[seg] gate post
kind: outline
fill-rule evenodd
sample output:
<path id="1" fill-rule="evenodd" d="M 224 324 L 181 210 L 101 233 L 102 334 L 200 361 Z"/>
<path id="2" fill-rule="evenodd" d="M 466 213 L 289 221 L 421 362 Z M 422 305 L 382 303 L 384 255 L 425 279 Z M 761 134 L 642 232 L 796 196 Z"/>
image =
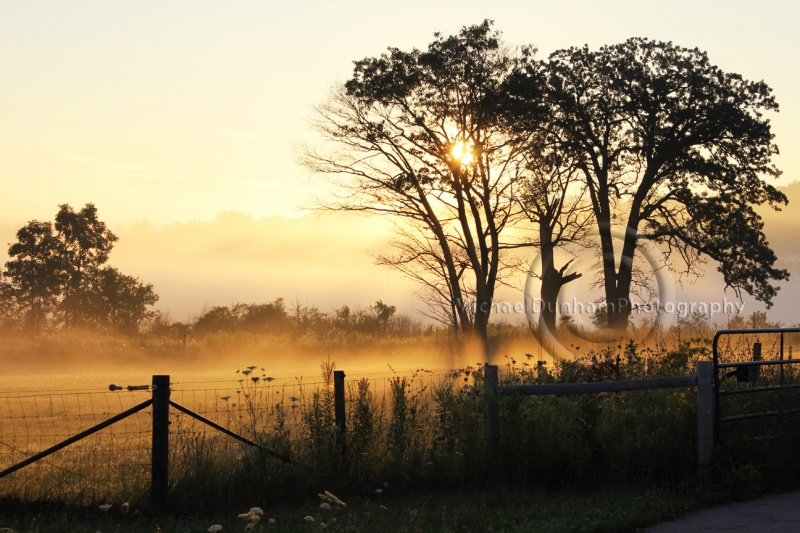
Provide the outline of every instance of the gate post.
<path id="1" fill-rule="evenodd" d="M 169 471 L 169 412 L 170 390 L 170 375 L 154 375 L 152 385 L 152 456 L 151 479 L 151 503 L 155 512 L 160 513 L 167 510 L 167 502 Z"/>
<path id="2" fill-rule="evenodd" d="M 701 476 L 707 476 L 710 468 L 713 463 L 714 433 L 714 402 L 713 371 L 714 363 L 710 361 L 697 361 L 697 453 L 698 471 Z"/>

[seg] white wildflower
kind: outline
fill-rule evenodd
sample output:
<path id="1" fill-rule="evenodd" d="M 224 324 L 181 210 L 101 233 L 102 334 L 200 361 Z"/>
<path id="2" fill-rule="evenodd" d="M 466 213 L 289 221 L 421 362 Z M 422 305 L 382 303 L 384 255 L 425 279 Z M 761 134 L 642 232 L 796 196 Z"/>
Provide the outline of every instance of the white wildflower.
<path id="1" fill-rule="evenodd" d="M 309 515 L 304 517 L 304 521 L 309 522 L 314 522 L 315 520 L 313 516 L 312 516 Z"/>
<path id="2" fill-rule="evenodd" d="M 383 489 L 381 488 L 379 488 L 374 491 L 374 492 L 379 495 L 383 493 Z"/>
<path id="3" fill-rule="evenodd" d="M 222 531 L 223 527 L 221 525 L 217 524 L 210 526 L 207 531 L 210 533 L 218 533 L 218 532 Z"/>
<path id="4" fill-rule="evenodd" d="M 112 505 L 108 504 L 101 504 L 100 506 L 99 504 L 99 509 L 104 512 L 107 512 L 111 509 Z"/>
<path id="5" fill-rule="evenodd" d="M 324 491 L 324 494 L 317 494 L 323 501 L 327 502 L 344 507 L 346 507 L 346 503 L 341 500 L 337 497 L 328 491 Z"/>
<path id="6" fill-rule="evenodd" d="M 325 502 L 324 502 L 320 504 L 320 509 L 325 510 L 331 510 L 331 506 L 329 503 Z"/>
<path id="7" fill-rule="evenodd" d="M 249 514 L 260 516 L 263 516 L 264 512 L 263 511 L 260 507 L 254 507 L 250 509 Z"/>

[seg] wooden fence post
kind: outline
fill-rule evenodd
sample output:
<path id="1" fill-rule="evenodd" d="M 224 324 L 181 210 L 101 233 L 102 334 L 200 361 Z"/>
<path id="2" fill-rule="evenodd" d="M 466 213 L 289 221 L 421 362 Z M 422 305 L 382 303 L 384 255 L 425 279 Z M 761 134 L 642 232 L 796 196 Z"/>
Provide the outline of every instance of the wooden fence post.
<path id="1" fill-rule="evenodd" d="M 336 442 L 341 454 L 342 462 L 346 457 L 346 424 L 345 389 L 345 371 L 334 371 L 334 403 L 336 431 Z"/>
<path id="2" fill-rule="evenodd" d="M 499 405 L 497 388 L 499 383 L 498 368 L 496 365 L 484 364 L 487 409 L 486 420 L 487 446 L 490 460 L 493 461 L 497 458 L 500 424 L 499 417 Z"/>
<path id="3" fill-rule="evenodd" d="M 698 473 L 702 476 L 708 476 L 713 462 L 714 434 L 714 416 L 713 365 L 713 361 L 698 361 L 697 366 L 697 450 Z"/>
<path id="4" fill-rule="evenodd" d="M 151 479 L 151 501 L 154 511 L 160 513 L 167 510 L 167 502 L 169 471 L 169 412 L 170 390 L 170 375 L 154 375 L 152 386 L 152 456 Z"/>

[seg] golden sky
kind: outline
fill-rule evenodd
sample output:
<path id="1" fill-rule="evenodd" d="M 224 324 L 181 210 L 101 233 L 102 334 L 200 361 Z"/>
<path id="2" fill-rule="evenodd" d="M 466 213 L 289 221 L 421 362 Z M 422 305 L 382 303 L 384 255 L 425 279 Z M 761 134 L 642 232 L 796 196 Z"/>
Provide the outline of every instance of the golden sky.
<path id="1" fill-rule="evenodd" d="M 483 1 L 382 3 L 359 1 L 235 2 L 138 0 L 134 2 L 29 0 L 0 2 L 0 232 L 4 246 L 25 221 L 53 219 L 59 203 L 95 203 L 103 220 L 122 238 L 111 262 L 151 282 L 153 273 L 161 273 L 162 307 L 177 309 L 177 320 L 199 301 L 217 306 L 246 299 L 222 283 L 216 289 L 208 278 L 192 289 L 184 276 L 181 294 L 170 283 L 168 260 L 140 255 L 132 245 L 147 219 L 153 231 L 167 234 L 175 228 L 217 221 L 218 213 L 237 211 L 258 221 L 271 217 L 294 217 L 325 187 L 296 163 L 294 145 L 310 139 L 307 123 L 334 83 L 347 80 L 354 60 L 379 54 L 389 46 L 425 48 L 435 32 L 456 33 L 460 27 L 491 18 L 510 44 L 536 44 L 542 58 L 559 48 L 588 43 L 592 47 L 620 42 L 633 35 L 665 40 L 707 51 L 713 64 L 753 79 L 764 79 L 774 90 L 782 111 L 773 118 L 773 130 L 782 152 L 776 163 L 784 170 L 783 184 L 800 179 L 800 74 L 794 66 L 800 53 L 800 7 L 794 1 L 677 1 L 673 2 L 609 1 Z M 334 271 L 326 284 L 345 288 L 362 274 L 384 280 L 386 274 L 372 267 L 368 252 L 356 238 L 346 254 L 363 258 L 358 264 Z M 304 295 L 293 275 L 279 282 L 280 270 L 265 276 L 258 300 L 281 296 L 318 302 L 314 294 Z M 235 245 L 230 250 L 210 250 L 222 273 L 232 276 L 243 263 Z M 314 242 L 312 226 L 303 222 L 293 231 L 295 242 Z M 303 246 L 293 247 L 293 264 L 318 260 Z M 408 294 L 407 286 L 393 278 L 391 295 Z M 333 302 L 335 290 L 323 297 Z"/>

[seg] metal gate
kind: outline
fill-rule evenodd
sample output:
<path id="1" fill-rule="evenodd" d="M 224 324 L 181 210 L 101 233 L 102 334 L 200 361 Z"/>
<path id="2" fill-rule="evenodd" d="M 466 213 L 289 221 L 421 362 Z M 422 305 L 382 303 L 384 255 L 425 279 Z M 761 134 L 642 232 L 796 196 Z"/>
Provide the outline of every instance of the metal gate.
<path id="1" fill-rule="evenodd" d="M 780 467 L 789 471 L 800 466 L 797 444 L 800 431 L 800 366 L 800 359 L 794 357 L 796 349 L 800 348 L 800 328 L 762 328 L 753 329 L 719 330 L 713 338 L 713 385 L 715 401 L 714 440 L 734 465 L 749 464 L 755 467 Z"/>

